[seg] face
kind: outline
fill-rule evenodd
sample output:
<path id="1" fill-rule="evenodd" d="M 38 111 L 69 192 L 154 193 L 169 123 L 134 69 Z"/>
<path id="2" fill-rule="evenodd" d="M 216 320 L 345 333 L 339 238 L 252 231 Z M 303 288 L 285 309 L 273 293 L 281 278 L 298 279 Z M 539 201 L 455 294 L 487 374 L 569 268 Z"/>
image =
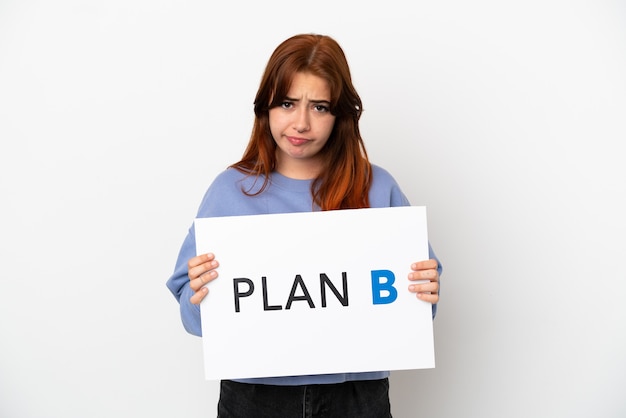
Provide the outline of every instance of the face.
<path id="1" fill-rule="evenodd" d="M 330 89 L 327 82 L 322 78 L 306 73 L 297 73 L 294 77 L 287 96 L 280 105 L 269 110 L 269 121 L 271 133 L 277 145 L 277 171 L 286 176 L 299 179 L 308 179 L 317 176 L 322 166 L 322 162 L 319 152 L 327 142 L 334 126 L 335 118 L 330 112 Z"/>

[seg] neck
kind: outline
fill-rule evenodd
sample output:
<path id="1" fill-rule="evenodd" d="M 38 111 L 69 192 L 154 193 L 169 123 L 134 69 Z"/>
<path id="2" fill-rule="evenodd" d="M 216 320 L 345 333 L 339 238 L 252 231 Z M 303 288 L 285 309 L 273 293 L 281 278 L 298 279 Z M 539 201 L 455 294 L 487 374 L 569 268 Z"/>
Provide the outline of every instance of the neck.
<path id="1" fill-rule="evenodd" d="M 321 162 L 317 159 L 296 160 L 290 159 L 286 161 L 277 156 L 276 171 L 286 177 L 299 180 L 308 180 L 316 178 L 321 173 Z"/>

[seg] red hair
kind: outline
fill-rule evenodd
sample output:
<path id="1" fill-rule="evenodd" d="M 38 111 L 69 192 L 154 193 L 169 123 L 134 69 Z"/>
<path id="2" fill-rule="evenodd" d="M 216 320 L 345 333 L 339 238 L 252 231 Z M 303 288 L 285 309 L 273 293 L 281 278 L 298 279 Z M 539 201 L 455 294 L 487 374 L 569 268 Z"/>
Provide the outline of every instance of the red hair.
<path id="1" fill-rule="evenodd" d="M 330 112 L 335 116 L 335 123 L 329 139 L 320 153 L 323 157 L 324 164 L 320 173 L 314 180 L 311 187 L 313 202 L 323 210 L 369 207 L 368 193 L 371 182 L 371 167 L 360 132 L 358 123 L 362 112 L 362 102 L 352 83 L 349 67 L 343 51 L 337 42 L 328 36 L 312 34 L 304 34 L 291 37 L 280 44 L 272 54 L 265 69 L 254 103 L 255 118 L 250 140 L 241 160 L 230 166 L 250 175 L 264 176 L 265 180 L 261 188 L 253 193 L 249 190 L 243 192 L 253 195 L 261 193 L 268 184 L 270 174 L 276 167 L 276 144 L 271 134 L 269 122 L 269 110 L 281 104 L 287 95 L 295 74 L 304 72 L 320 77 L 328 82 L 331 94 Z"/>

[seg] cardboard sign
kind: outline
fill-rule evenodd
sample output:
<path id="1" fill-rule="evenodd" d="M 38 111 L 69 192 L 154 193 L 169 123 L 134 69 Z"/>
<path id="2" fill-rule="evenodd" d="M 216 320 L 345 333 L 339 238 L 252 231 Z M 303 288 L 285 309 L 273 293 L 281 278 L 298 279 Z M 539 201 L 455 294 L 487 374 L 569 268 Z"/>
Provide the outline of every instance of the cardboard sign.
<path id="1" fill-rule="evenodd" d="M 434 352 L 431 304 L 420 300 L 408 290 L 411 263 L 429 258 L 425 207 L 396 207 L 266 215 L 201 218 L 195 220 L 197 254 L 213 252 L 219 262 L 219 278 L 208 284 L 209 293 L 201 305 L 205 375 L 208 380 L 411 369 L 434 368 Z"/>

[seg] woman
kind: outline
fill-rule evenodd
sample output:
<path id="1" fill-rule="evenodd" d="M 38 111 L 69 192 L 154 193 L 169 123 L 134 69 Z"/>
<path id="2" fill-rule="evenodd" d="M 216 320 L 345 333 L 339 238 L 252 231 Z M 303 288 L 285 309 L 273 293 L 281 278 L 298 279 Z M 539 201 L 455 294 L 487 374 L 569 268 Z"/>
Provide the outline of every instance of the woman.
<path id="1" fill-rule="evenodd" d="M 391 175 L 383 169 L 370 163 L 360 133 L 358 124 L 362 111 L 362 103 L 352 83 L 349 67 L 341 47 L 329 36 L 306 34 L 291 37 L 279 45 L 270 57 L 254 102 L 255 119 L 250 140 L 241 160 L 218 175 L 207 191 L 201 203 L 197 217 L 227 216 L 375 207 L 408 206 L 409 202 Z M 377 372 L 278 377 L 221 381 L 218 417 L 290 417 L 295 416 L 390 417 L 388 371 Z M 195 234 L 192 226 L 181 248 L 175 270 L 166 284 L 180 303 L 182 320 L 187 331 L 195 335 L 201 335 L 199 304 L 208 293 L 206 284 L 218 277 L 218 261 L 214 254 L 195 255 Z M 430 259 L 416 262 L 407 267 L 409 291 L 415 293 L 417 298 L 433 304 L 433 318 L 438 300 L 440 265 L 431 250 Z"/>

